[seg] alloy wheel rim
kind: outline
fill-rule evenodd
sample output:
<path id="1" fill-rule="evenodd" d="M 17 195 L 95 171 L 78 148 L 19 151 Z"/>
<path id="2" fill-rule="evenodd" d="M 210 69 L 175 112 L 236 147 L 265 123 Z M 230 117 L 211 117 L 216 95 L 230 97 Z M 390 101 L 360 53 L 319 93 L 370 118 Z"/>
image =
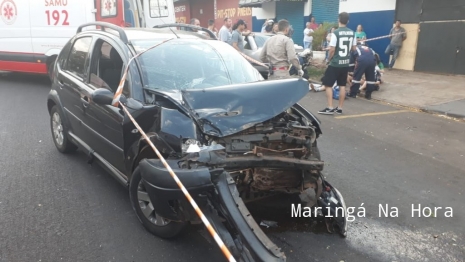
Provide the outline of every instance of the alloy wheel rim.
<path id="1" fill-rule="evenodd" d="M 58 112 L 55 112 L 52 117 L 52 127 L 54 139 L 56 143 L 60 146 L 64 145 L 63 144 L 64 138 L 63 131 L 63 127 L 60 115 L 59 116 Z"/>
<path id="2" fill-rule="evenodd" d="M 147 219 L 152 223 L 157 226 L 165 226 L 169 224 L 170 220 L 164 218 L 158 215 L 154 210 L 153 205 L 150 199 L 143 183 L 140 180 L 137 190 L 137 198 L 142 212 Z"/>

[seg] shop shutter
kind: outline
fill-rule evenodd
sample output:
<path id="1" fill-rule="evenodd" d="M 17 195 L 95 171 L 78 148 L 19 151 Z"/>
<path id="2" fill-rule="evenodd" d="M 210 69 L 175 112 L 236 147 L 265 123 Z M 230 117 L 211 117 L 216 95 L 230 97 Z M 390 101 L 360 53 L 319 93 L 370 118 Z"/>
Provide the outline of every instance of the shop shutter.
<path id="1" fill-rule="evenodd" d="M 339 22 L 338 21 L 339 7 L 339 0 L 315 0 L 313 1 L 312 2 L 312 16 L 315 17 L 315 20 L 318 24 L 326 22 L 335 23 Z"/>
<path id="2" fill-rule="evenodd" d="M 278 20 L 286 18 L 290 23 L 294 29 L 294 33 L 292 37 L 294 43 L 298 45 L 303 46 L 303 32 L 305 24 L 304 19 L 304 2 L 276 2 L 276 16 Z"/>

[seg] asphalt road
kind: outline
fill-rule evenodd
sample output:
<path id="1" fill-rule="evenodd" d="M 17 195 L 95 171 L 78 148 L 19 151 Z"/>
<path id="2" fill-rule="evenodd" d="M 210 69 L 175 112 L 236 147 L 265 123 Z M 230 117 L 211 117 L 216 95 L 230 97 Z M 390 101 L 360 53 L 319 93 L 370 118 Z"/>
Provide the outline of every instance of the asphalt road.
<path id="1" fill-rule="evenodd" d="M 278 223 L 278 228 L 267 231 L 271 239 L 285 251 L 289 261 L 464 261 L 465 257 L 465 163 L 465 123 L 359 99 L 351 99 L 346 102 L 343 117 L 318 116 L 322 121 L 323 135 L 319 140 L 320 151 L 326 163 L 325 172 L 326 177 L 343 195 L 347 204 L 359 212 L 363 202 L 366 217 L 357 217 L 350 225 L 347 239 L 318 230 L 310 219 L 302 224 Z M 46 105 L 49 83 L 47 78 L 29 75 L 14 74 L 0 77 L 0 242 L 0 261 L 223 261 L 223 257 L 201 226 L 192 227 L 180 239 L 169 241 L 160 239 L 147 233 L 139 223 L 131 207 L 127 191 L 97 165 L 86 165 L 86 156 L 80 152 L 69 155 L 59 154 L 52 142 Z M 311 93 L 300 102 L 313 113 L 324 107 L 324 93 Z M 411 205 L 427 207 L 443 207 L 436 214 L 428 217 L 412 217 Z M 398 208 L 398 217 L 379 217 L 379 204 Z M 452 207 L 454 217 L 444 218 L 445 207 Z"/>

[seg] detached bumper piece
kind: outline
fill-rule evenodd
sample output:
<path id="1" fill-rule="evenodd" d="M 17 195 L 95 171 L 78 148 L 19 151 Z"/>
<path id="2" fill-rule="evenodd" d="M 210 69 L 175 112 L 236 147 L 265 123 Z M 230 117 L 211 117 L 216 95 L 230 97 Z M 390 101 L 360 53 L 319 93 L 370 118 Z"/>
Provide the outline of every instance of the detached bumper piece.
<path id="1" fill-rule="evenodd" d="M 243 261 L 264 261 L 268 262 L 279 261 L 286 261 L 286 256 L 264 233 L 255 221 L 240 197 L 233 179 L 227 172 L 225 172 L 219 176 L 216 186 L 220 198 L 221 204 L 224 208 L 225 215 L 228 220 L 237 231 L 240 236 L 243 248 L 241 251 Z M 252 257 L 253 260 L 243 259 L 249 255 Z"/>
<path id="2" fill-rule="evenodd" d="M 347 237 L 347 228 L 348 228 L 346 219 L 347 209 L 345 202 L 342 196 L 338 190 L 326 181 L 323 181 L 323 192 L 317 201 L 319 206 L 323 208 L 322 212 L 324 214 L 327 226 L 329 232 L 337 232 L 343 237 Z"/>
<path id="3" fill-rule="evenodd" d="M 160 160 L 154 159 L 145 159 L 140 162 L 140 166 L 142 178 L 147 191 L 154 208 L 159 215 L 165 218 L 175 221 L 191 221 L 198 220 L 198 217 L 179 187 L 169 173 Z M 206 203 L 206 199 L 199 196 L 205 192 L 213 190 L 213 185 L 211 181 L 211 173 L 216 172 L 207 168 L 189 169 L 181 169 L 178 167 L 177 160 L 167 160 L 168 163 L 185 187 L 196 201 L 199 207 Z"/>

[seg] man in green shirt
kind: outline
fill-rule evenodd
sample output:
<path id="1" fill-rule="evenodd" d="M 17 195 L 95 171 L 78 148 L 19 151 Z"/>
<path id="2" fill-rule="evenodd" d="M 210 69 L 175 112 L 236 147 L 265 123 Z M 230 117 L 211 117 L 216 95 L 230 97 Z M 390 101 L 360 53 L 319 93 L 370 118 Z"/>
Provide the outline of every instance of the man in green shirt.
<path id="1" fill-rule="evenodd" d="M 339 13 L 339 27 L 331 35 L 331 39 L 329 45 L 329 65 L 325 72 L 322 83 L 325 87 L 328 105 L 329 106 L 317 113 L 331 115 L 335 113 L 338 114 L 342 114 L 342 109 L 346 93 L 345 91 L 345 87 L 347 83 L 347 79 L 350 61 L 351 50 L 355 50 L 356 44 L 357 44 L 354 31 L 346 27 L 349 21 L 349 14 L 345 12 Z M 333 109 L 333 91 L 332 87 L 336 82 L 340 89 L 339 106 Z"/>

